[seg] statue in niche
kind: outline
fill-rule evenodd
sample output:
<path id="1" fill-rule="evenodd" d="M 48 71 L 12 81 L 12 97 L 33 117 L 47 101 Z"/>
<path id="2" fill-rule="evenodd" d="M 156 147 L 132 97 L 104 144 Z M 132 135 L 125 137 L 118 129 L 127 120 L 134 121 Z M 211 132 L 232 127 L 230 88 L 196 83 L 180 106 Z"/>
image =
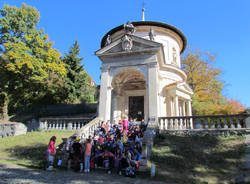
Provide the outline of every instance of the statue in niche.
<path id="1" fill-rule="evenodd" d="M 109 34 L 106 39 L 105 46 L 109 45 L 112 41 L 111 38 L 111 36 Z"/>
<path id="2" fill-rule="evenodd" d="M 132 49 L 133 45 L 132 40 L 129 36 L 125 35 L 122 39 L 122 49 L 125 51 L 130 51 Z"/>
<path id="3" fill-rule="evenodd" d="M 173 57 L 173 64 L 177 64 L 177 55 L 176 50 L 177 49 L 173 48 L 173 53 L 172 51 Z"/>
<path id="4" fill-rule="evenodd" d="M 135 27 L 133 26 L 134 25 L 129 22 L 129 21 L 125 24 L 124 25 L 124 29 L 126 34 L 130 34 L 133 35 L 135 31 Z"/>
<path id="5" fill-rule="evenodd" d="M 150 40 L 153 41 L 154 41 L 155 33 L 153 29 L 151 28 L 150 27 L 149 36 Z"/>

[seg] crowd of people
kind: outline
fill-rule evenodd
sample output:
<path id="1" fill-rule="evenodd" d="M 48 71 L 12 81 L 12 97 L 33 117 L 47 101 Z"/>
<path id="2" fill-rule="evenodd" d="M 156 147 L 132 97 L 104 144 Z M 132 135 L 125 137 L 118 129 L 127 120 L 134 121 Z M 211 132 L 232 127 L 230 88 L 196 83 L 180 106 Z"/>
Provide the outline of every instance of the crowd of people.
<path id="1" fill-rule="evenodd" d="M 89 137 L 85 142 L 81 142 L 80 137 L 72 137 L 72 141 L 70 141 L 66 148 L 68 152 L 68 159 L 67 168 L 68 170 L 73 169 L 74 171 L 78 171 L 87 173 L 97 168 L 103 168 L 110 174 L 115 171 L 120 175 L 124 174 L 127 176 L 135 176 L 135 171 L 139 168 L 140 164 L 141 157 L 142 151 L 142 138 L 147 127 L 147 123 L 143 120 L 140 121 L 132 120 L 129 121 L 125 119 L 123 120 L 119 120 L 119 122 L 113 121 L 102 122 L 99 128 L 95 131 L 93 136 L 89 136 Z M 48 159 L 48 168 L 51 163 Z"/>

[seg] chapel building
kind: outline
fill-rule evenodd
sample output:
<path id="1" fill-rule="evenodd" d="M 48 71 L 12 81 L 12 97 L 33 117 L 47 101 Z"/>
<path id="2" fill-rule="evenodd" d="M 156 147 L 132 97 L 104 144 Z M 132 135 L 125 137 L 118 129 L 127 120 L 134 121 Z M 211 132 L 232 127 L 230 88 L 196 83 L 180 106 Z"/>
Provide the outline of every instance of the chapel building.
<path id="1" fill-rule="evenodd" d="M 191 96 L 193 92 L 186 82 L 187 78 L 186 74 L 181 68 L 181 62 L 180 55 L 185 49 L 187 41 L 185 37 L 181 31 L 174 27 L 165 23 L 150 21 L 139 21 L 137 22 L 127 23 L 114 28 L 107 33 L 103 38 L 101 42 L 101 49 L 95 53 L 102 62 L 101 86 L 100 88 L 98 116 L 104 120 L 117 121 L 124 118 L 128 119 L 132 118 L 140 121 L 141 119 L 150 120 L 156 120 L 160 117 L 185 116 L 192 116 L 191 105 Z"/>

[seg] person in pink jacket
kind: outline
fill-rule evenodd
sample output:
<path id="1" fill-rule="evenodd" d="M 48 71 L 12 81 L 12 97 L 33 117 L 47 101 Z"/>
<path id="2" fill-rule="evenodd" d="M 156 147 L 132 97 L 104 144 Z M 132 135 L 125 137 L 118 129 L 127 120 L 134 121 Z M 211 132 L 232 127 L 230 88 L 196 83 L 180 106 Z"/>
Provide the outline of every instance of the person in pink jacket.
<path id="1" fill-rule="evenodd" d="M 50 139 L 48 146 L 46 155 L 47 157 L 47 165 L 46 170 L 51 171 L 53 168 L 54 157 L 56 153 L 56 149 L 55 144 L 56 140 L 56 136 L 52 136 Z"/>
<path id="2" fill-rule="evenodd" d="M 125 136 L 127 136 L 127 133 L 129 122 L 127 119 L 124 119 L 123 122 L 123 127 L 125 132 Z"/>

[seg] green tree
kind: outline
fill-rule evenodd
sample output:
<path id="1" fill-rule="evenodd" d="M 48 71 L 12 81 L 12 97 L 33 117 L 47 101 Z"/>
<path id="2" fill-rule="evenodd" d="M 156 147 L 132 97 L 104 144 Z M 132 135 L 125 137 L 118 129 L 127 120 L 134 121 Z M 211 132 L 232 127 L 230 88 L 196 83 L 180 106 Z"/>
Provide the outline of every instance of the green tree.
<path id="1" fill-rule="evenodd" d="M 47 96 L 57 96 L 56 93 L 61 87 L 65 85 L 63 79 L 66 74 L 65 64 L 60 61 L 60 54 L 57 50 L 52 48 L 53 43 L 49 41 L 48 35 L 44 34 L 42 29 L 37 30 L 36 26 L 38 25 L 40 14 L 35 8 L 23 4 L 21 8 L 13 7 L 6 5 L 0 11 L 2 17 L 0 19 L 0 42 L 3 46 L 2 48 L 3 52 L 0 67 L 1 74 L 0 91 L 3 109 L 8 109 L 9 102 L 12 101 L 13 106 L 18 104 L 16 103 L 28 103 L 34 100 L 39 100 Z M 3 114 L 5 118 L 6 120 L 6 115 Z"/>
<path id="2" fill-rule="evenodd" d="M 91 79 L 87 72 L 84 70 L 84 66 L 81 63 L 83 59 L 82 57 L 79 57 L 80 53 L 80 47 L 77 41 L 76 40 L 69 50 L 69 53 L 66 53 L 65 58 L 64 56 L 63 61 L 66 65 L 67 71 L 66 85 L 67 83 L 67 95 L 66 102 L 69 103 L 79 103 L 83 101 L 88 102 L 92 101 L 91 100 L 91 95 L 93 96 L 95 91 L 93 86 L 91 86 Z"/>

